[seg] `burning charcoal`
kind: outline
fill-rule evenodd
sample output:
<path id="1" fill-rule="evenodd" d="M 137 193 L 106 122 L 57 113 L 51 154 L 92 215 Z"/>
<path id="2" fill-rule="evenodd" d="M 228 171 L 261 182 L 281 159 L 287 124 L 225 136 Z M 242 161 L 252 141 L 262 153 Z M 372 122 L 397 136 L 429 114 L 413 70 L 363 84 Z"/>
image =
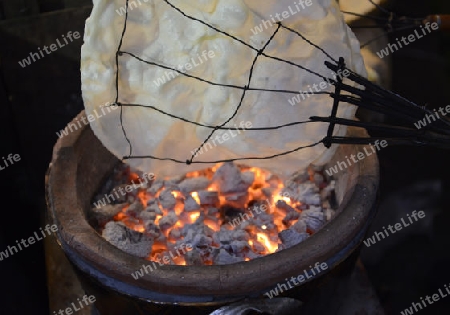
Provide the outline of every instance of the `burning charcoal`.
<path id="1" fill-rule="evenodd" d="M 250 185 L 244 183 L 241 177 L 241 172 L 239 168 L 232 163 L 228 162 L 222 165 L 216 172 L 213 177 L 213 182 L 217 184 L 220 192 L 225 194 L 229 193 L 238 192 L 242 192 L 247 191 Z"/>
<path id="2" fill-rule="evenodd" d="M 314 232 L 316 232 L 323 226 L 325 222 L 325 218 L 323 213 L 319 207 L 313 207 L 308 210 L 303 211 L 300 216 L 302 220 L 304 220 L 307 226 L 307 228 Z"/>
<path id="3" fill-rule="evenodd" d="M 273 174 L 269 174 L 266 179 L 266 183 L 268 183 L 272 189 L 277 189 L 279 184 L 280 180 L 278 176 Z"/>
<path id="4" fill-rule="evenodd" d="M 245 254 L 245 258 L 247 258 L 251 260 L 261 257 L 263 256 L 261 255 L 260 255 L 250 250 L 251 251 L 249 251 Z"/>
<path id="5" fill-rule="evenodd" d="M 273 189 L 268 187 L 264 187 L 266 188 L 262 188 L 261 190 L 264 196 L 265 196 L 270 199 L 271 198 L 273 193 Z"/>
<path id="6" fill-rule="evenodd" d="M 212 238 L 215 233 L 215 231 L 206 225 L 205 225 L 203 229 L 203 233 L 207 236 Z"/>
<path id="7" fill-rule="evenodd" d="M 157 216 L 155 212 L 151 211 L 143 210 L 145 211 L 140 212 L 138 216 L 138 218 L 144 221 L 155 221 L 156 217 Z"/>
<path id="8" fill-rule="evenodd" d="M 151 193 L 149 194 L 154 195 L 163 187 L 165 181 L 158 179 L 152 183 L 151 187 L 147 189 L 147 193 Z"/>
<path id="9" fill-rule="evenodd" d="M 285 247 L 285 248 L 289 248 L 302 242 L 308 238 L 310 234 L 304 233 L 298 233 L 294 230 L 292 229 L 288 229 L 279 233 L 278 235 L 282 243 Z"/>
<path id="10" fill-rule="evenodd" d="M 294 208 L 293 208 L 289 205 L 283 200 L 278 200 L 276 203 L 276 207 L 280 209 L 285 210 L 286 213 L 292 212 L 296 212 Z"/>
<path id="11" fill-rule="evenodd" d="M 175 239 L 179 239 L 181 236 L 181 231 L 178 229 L 172 229 L 169 234 L 169 238 Z"/>
<path id="12" fill-rule="evenodd" d="M 202 177 L 195 177 L 186 179 L 179 184 L 180 191 L 185 195 L 195 191 L 206 190 L 211 182 L 208 178 L 200 176 Z"/>
<path id="13" fill-rule="evenodd" d="M 235 257 L 229 254 L 226 250 L 222 249 L 220 251 L 214 259 L 214 263 L 217 264 L 222 265 L 235 263 L 239 262 L 244 261 L 244 258 L 239 257 Z"/>
<path id="14" fill-rule="evenodd" d="M 96 223 L 101 226 L 112 220 L 114 216 L 115 216 L 122 211 L 126 204 L 108 204 L 99 208 L 95 207 L 93 207 L 90 213 L 90 214 L 94 220 L 95 219 Z"/>
<path id="15" fill-rule="evenodd" d="M 246 172 L 242 172 L 241 177 L 242 180 L 246 185 L 251 186 L 253 183 L 255 179 L 255 173 L 250 171 L 244 171 Z"/>
<path id="16" fill-rule="evenodd" d="M 219 197 L 218 192 L 212 191 L 207 191 L 203 190 L 205 191 L 200 191 L 198 192 L 198 196 L 200 200 L 200 204 L 203 205 L 211 205 L 215 206 L 219 204 Z"/>
<path id="17" fill-rule="evenodd" d="M 242 192 L 240 193 L 235 193 L 231 195 L 226 196 L 225 199 L 229 205 L 235 208 L 245 208 L 247 203 L 248 203 L 249 197 L 248 193 L 246 192 Z"/>
<path id="18" fill-rule="evenodd" d="M 186 236 L 190 230 L 194 231 L 195 229 L 195 223 L 193 224 L 185 224 L 181 231 L 183 237 L 187 237 Z"/>
<path id="19" fill-rule="evenodd" d="M 306 210 L 310 209 L 309 208 L 309 205 L 307 204 L 301 203 L 303 204 L 296 205 L 296 209 L 301 211 Z"/>
<path id="20" fill-rule="evenodd" d="M 257 253 L 261 253 L 265 252 L 266 249 L 265 248 L 262 244 L 257 241 L 253 241 L 253 248 Z"/>
<path id="21" fill-rule="evenodd" d="M 253 221 L 253 223 L 257 226 L 261 226 L 265 225 L 267 226 L 273 223 L 273 216 L 270 214 L 264 213 L 262 213 L 258 215 L 257 216 Z"/>
<path id="22" fill-rule="evenodd" d="M 172 195 L 171 190 L 167 189 L 166 189 L 162 191 L 159 196 L 159 201 L 162 207 L 166 209 L 172 209 L 175 207 L 176 203 L 176 198 Z"/>
<path id="23" fill-rule="evenodd" d="M 296 220 L 300 217 L 300 213 L 293 211 L 289 212 L 288 213 L 282 221 L 283 224 L 288 225 L 290 221 Z"/>
<path id="24" fill-rule="evenodd" d="M 306 225 L 305 221 L 301 220 L 299 220 L 290 228 L 292 229 L 296 231 L 296 232 L 301 234 L 302 233 L 306 233 L 307 229 L 307 225 Z"/>
<path id="25" fill-rule="evenodd" d="M 244 250 L 250 248 L 250 246 L 247 241 L 232 241 L 230 245 L 231 247 L 232 252 L 236 255 L 244 254 Z"/>
<path id="26" fill-rule="evenodd" d="M 184 211 L 189 212 L 197 210 L 201 207 L 200 206 L 192 197 L 193 196 L 188 195 L 185 200 L 184 203 Z"/>
<path id="27" fill-rule="evenodd" d="M 156 239 L 161 236 L 161 231 L 158 225 L 156 225 L 154 221 L 149 220 L 143 222 L 146 233 L 153 238 Z"/>
<path id="28" fill-rule="evenodd" d="M 192 244 L 196 233 L 195 232 L 193 229 L 187 229 L 189 230 L 185 231 L 184 236 L 184 240 L 187 242 Z"/>
<path id="29" fill-rule="evenodd" d="M 169 212 L 167 215 L 162 217 L 159 221 L 159 225 L 162 230 L 166 230 L 171 227 L 178 221 L 178 217 L 175 212 Z"/>
<path id="30" fill-rule="evenodd" d="M 294 189 L 296 190 L 289 189 L 285 187 L 279 192 L 278 196 L 280 196 L 284 198 L 289 198 L 290 200 L 294 200 L 296 198 L 298 186 L 297 188 Z"/>
<path id="31" fill-rule="evenodd" d="M 179 175 L 181 176 L 176 176 L 166 180 L 164 180 L 164 185 L 166 188 L 175 186 L 182 182 L 185 178 L 185 175 Z"/>
<path id="32" fill-rule="evenodd" d="M 201 266 L 203 265 L 203 260 L 200 255 L 200 254 L 197 250 L 194 250 L 187 252 L 185 255 L 186 264 L 188 265 Z"/>
<path id="33" fill-rule="evenodd" d="M 194 247 L 198 247 L 211 246 L 212 242 L 212 238 L 206 236 L 202 234 L 197 234 L 194 238 L 192 242 L 192 244 Z"/>
<path id="34" fill-rule="evenodd" d="M 135 217 L 141 212 L 145 209 L 140 201 L 141 200 L 137 200 L 129 206 L 126 211 L 126 215 Z"/>
<path id="35" fill-rule="evenodd" d="M 213 217 L 217 214 L 219 213 L 219 209 L 215 208 L 208 208 L 207 213 L 208 216 L 213 216 Z"/>
<path id="36" fill-rule="evenodd" d="M 299 184 L 302 183 L 309 181 L 310 177 L 310 176 L 307 171 L 298 171 L 291 175 L 290 180 Z"/>
<path id="37" fill-rule="evenodd" d="M 298 183 L 290 179 L 289 179 L 284 182 L 284 186 L 285 186 L 283 190 L 289 192 L 289 193 L 294 192 L 296 191 L 299 185 Z M 292 197 L 292 194 L 291 195 Z"/>
<path id="38" fill-rule="evenodd" d="M 220 228 L 222 229 L 218 232 L 214 234 L 214 238 L 216 238 L 217 242 L 217 243 L 228 244 L 233 240 L 233 231 L 227 230 L 224 228 Z"/>
<path id="39" fill-rule="evenodd" d="M 299 192 L 296 199 L 303 203 L 305 203 L 315 205 L 319 205 L 320 203 L 320 196 L 318 193 L 318 189 L 314 184 L 310 183 L 307 183 L 299 185 Z"/>
<path id="40" fill-rule="evenodd" d="M 143 211 L 153 212 L 158 215 L 162 215 L 163 213 L 156 201 L 155 199 L 154 202 L 149 204 L 148 205 L 146 209 Z"/>
<path id="41" fill-rule="evenodd" d="M 232 236 L 234 240 L 243 241 L 248 241 L 250 239 L 248 233 L 246 231 L 242 230 L 235 230 L 232 232 Z"/>
<path id="42" fill-rule="evenodd" d="M 315 173 L 313 179 L 314 177 L 314 182 L 317 187 L 320 187 L 324 182 L 324 178 L 321 174 Z"/>
<path id="43" fill-rule="evenodd" d="M 143 258 L 147 257 L 151 252 L 152 247 L 153 243 L 152 239 L 146 235 L 132 230 L 125 226 L 124 224 L 115 222 L 110 222 L 106 224 L 105 228 L 102 233 L 102 235 L 108 242 L 129 254 L 139 257 Z"/>

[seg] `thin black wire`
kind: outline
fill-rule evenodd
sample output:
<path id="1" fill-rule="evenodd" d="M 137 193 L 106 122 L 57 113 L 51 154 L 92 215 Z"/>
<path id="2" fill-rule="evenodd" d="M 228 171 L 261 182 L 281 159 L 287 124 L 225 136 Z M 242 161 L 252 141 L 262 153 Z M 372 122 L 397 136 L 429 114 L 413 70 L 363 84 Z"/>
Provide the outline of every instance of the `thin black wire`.
<path id="1" fill-rule="evenodd" d="M 117 104 L 119 101 L 119 71 L 120 73 L 119 65 L 119 61 L 120 51 L 123 44 L 123 40 L 126 32 L 127 26 L 128 16 L 129 0 L 126 0 L 126 11 L 124 25 L 117 52 L 116 53 L 116 96 L 115 103 Z M 131 156 L 133 151 L 132 150 L 132 145 L 130 140 L 127 135 L 126 131 L 123 124 L 123 107 L 120 107 L 120 122 L 123 133 L 125 138 L 129 145 L 129 156 Z"/>

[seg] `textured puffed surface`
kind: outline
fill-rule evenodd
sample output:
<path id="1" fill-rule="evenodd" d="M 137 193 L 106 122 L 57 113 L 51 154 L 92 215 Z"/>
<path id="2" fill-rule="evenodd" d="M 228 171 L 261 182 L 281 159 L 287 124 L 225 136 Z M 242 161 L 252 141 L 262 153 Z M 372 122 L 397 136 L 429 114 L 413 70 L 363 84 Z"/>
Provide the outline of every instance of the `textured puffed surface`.
<path id="1" fill-rule="evenodd" d="M 221 125 L 233 115 L 243 95 L 243 89 L 216 86 L 182 75 L 167 81 L 169 71 L 157 66 L 145 64 L 126 54 L 119 57 L 119 68 L 116 67 L 116 56 L 125 22 L 124 10 L 127 0 L 94 0 L 93 11 L 86 24 L 81 64 L 82 92 L 87 115 L 116 99 L 116 74 L 119 70 L 119 102 L 154 106 L 168 113 L 209 126 Z M 261 89 L 307 91 L 315 84 L 320 84 L 323 79 L 287 63 L 262 56 L 257 57 L 250 83 L 249 76 L 257 51 L 198 22 L 187 18 L 163 0 L 131 0 L 126 30 L 121 50 L 132 53 L 140 58 L 173 68 L 190 63 L 193 69 L 185 72 L 215 83 Z M 258 50 L 265 46 L 277 27 L 268 23 L 275 14 L 287 11 L 290 15 L 281 23 L 299 32 L 309 40 L 325 50 L 336 59 L 344 57 L 347 67 L 366 76 L 358 41 L 347 26 L 336 2 L 329 0 L 311 0 L 312 6 L 295 6 L 293 1 L 225 0 L 168 0 L 171 4 L 187 14 L 205 22 L 249 44 Z M 130 146 L 124 135 L 120 119 L 121 114 L 124 129 L 133 149 L 132 156 L 148 155 L 185 161 L 192 156 L 192 152 L 205 140 L 212 130 L 170 117 L 148 108 L 134 107 L 123 107 L 90 122 L 94 133 L 109 150 L 120 158 L 128 155 Z M 235 136 L 222 136 L 226 132 L 218 129 L 202 152 L 193 161 L 212 161 L 236 158 L 269 156 L 314 143 L 325 137 L 328 124 L 312 123 L 268 131 L 243 131 Z M 274 126 L 308 120 L 310 116 L 329 116 L 333 101 L 328 95 L 314 95 L 293 106 L 288 102 L 295 94 L 254 91 L 247 91 L 241 108 L 227 126 L 239 126 L 241 122 L 250 122 L 253 128 Z M 329 57 L 294 34 L 281 28 L 265 50 L 265 54 L 301 65 L 331 79 L 333 73 L 323 64 Z M 242 163 L 267 169 L 279 174 L 290 174 L 312 163 L 322 164 L 328 161 L 334 153 L 334 148 L 328 149 L 321 145 L 268 160 L 249 160 Z M 151 159 L 130 159 L 128 163 L 146 172 L 152 172 L 160 176 L 170 176 L 205 168 L 211 164 L 195 164 L 189 165 Z M 338 112 L 341 117 L 353 118 L 356 108 L 342 103 Z M 346 129 L 337 127 L 334 135 L 345 135 Z M 200 57 L 204 51 L 215 53 L 213 58 Z M 157 85 L 158 78 L 166 78 L 166 83 Z M 335 87 L 328 86 L 325 91 L 333 91 Z M 262 28 L 260 33 L 254 26 Z"/>

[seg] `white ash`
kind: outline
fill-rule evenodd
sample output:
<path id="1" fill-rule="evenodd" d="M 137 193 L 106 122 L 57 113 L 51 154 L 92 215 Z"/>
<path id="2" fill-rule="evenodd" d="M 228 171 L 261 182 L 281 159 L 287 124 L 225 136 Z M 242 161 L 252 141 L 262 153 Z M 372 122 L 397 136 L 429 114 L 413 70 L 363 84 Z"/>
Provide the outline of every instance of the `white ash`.
<path id="1" fill-rule="evenodd" d="M 274 189 L 278 188 L 279 177 L 277 175 L 271 174 L 266 178 L 266 184 L 267 182 L 270 186 L 270 187 Z"/>
<path id="2" fill-rule="evenodd" d="M 284 200 L 280 200 L 276 202 L 276 207 L 285 211 L 285 213 L 294 212 L 296 210 L 289 205 Z"/>
<path id="3" fill-rule="evenodd" d="M 284 248 L 289 248 L 294 246 L 302 242 L 308 238 L 310 234 L 306 233 L 299 233 L 292 229 L 288 229 L 279 233 L 279 238 L 281 239 L 282 243 L 284 246 Z"/>
<path id="4" fill-rule="evenodd" d="M 130 216 L 139 216 L 139 214 L 145 209 L 140 201 L 141 200 L 136 200 L 128 207 L 125 213 Z"/>
<path id="5" fill-rule="evenodd" d="M 164 186 L 169 187 L 175 186 L 180 183 L 185 179 L 185 176 L 183 175 L 179 176 L 176 176 L 166 180 L 164 180 Z"/>
<path id="6" fill-rule="evenodd" d="M 198 234 L 196 235 L 195 235 L 191 243 L 193 247 L 211 246 L 212 242 L 212 238 L 207 236 L 203 234 Z"/>
<path id="7" fill-rule="evenodd" d="M 216 257 L 215 256 L 214 263 L 218 265 L 223 265 L 235 263 L 239 262 L 244 261 L 244 258 L 240 257 L 236 257 L 227 252 L 227 251 L 223 249 L 222 248 Z"/>
<path id="8" fill-rule="evenodd" d="M 187 252 L 185 255 L 186 263 L 189 265 L 199 266 L 204 265 L 203 259 L 202 258 L 199 252 L 198 252 L 194 250 Z"/>
<path id="9" fill-rule="evenodd" d="M 296 196 L 296 200 L 301 201 L 299 202 L 304 203 L 314 205 L 319 205 L 321 201 L 319 191 L 315 184 L 311 183 L 305 183 L 298 185 L 298 187 Z"/>
<path id="10" fill-rule="evenodd" d="M 300 219 L 290 228 L 300 234 L 303 233 L 307 233 L 307 225 L 305 221 L 301 219 Z"/>
<path id="11" fill-rule="evenodd" d="M 169 238 L 175 239 L 179 239 L 181 236 L 181 231 L 178 229 L 172 229 L 169 234 Z"/>
<path id="12" fill-rule="evenodd" d="M 178 217 L 175 212 L 172 211 L 168 213 L 168 215 L 162 217 L 159 222 L 159 225 L 162 230 L 166 230 L 174 225 L 178 221 Z"/>
<path id="13" fill-rule="evenodd" d="M 295 182 L 299 184 L 302 183 L 309 181 L 310 177 L 310 176 L 307 171 L 298 171 L 293 174 L 290 179 Z"/>
<path id="14" fill-rule="evenodd" d="M 145 211 L 153 212 L 158 215 L 162 215 L 163 213 L 160 207 L 156 201 L 157 200 L 153 200 L 147 204 L 147 208 L 145 208 Z"/>
<path id="15" fill-rule="evenodd" d="M 97 221 L 100 226 L 103 226 L 110 221 L 113 220 L 114 216 L 115 216 L 122 211 L 126 204 L 108 204 L 99 208 L 95 207 L 94 206 L 91 210 L 90 215 L 91 218 Z"/>
<path id="16" fill-rule="evenodd" d="M 253 244 L 253 248 L 257 253 L 261 253 L 264 252 L 265 248 L 262 244 L 256 241 L 254 241 Z"/>
<path id="17" fill-rule="evenodd" d="M 230 243 L 230 247 L 233 254 L 238 257 L 244 257 L 244 252 L 248 251 L 249 249 L 250 251 L 250 246 L 248 242 L 246 241 L 233 241 Z M 246 251 L 244 251 L 245 249 Z"/>
<path id="18" fill-rule="evenodd" d="M 325 224 L 326 220 L 326 219 L 322 210 L 320 207 L 312 207 L 308 210 L 304 210 L 300 215 L 300 218 L 305 222 L 307 226 L 311 231 L 316 232 Z"/>
<path id="19" fill-rule="evenodd" d="M 251 260 L 264 256 L 260 254 L 258 254 L 252 251 L 249 251 L 245 253 L 245 258 L 247 258 Z"/>
<path id="20" fill-rule="evenodd" d="M 155 221 L 157 214 L 153 211 L 146 210 L 149 208 L 139 213 L 138 218 L 144 221 Z"/>
<path id="21" fill-rule="evenodd" d="M 219 191 L 224 194 L 236 192 L 242 192 L 247 190 L 250 185 L 245 182 L 242 178 L 241 172 L 239 168 L 233 163 L 227 162 L 222 165 L 216 172 L 213 177 L 213 182 L 219 186 Z"/>
<path id="22" fill-rule="evenodd" d="M 159 179 L 158 179 L 154 181 L 150 187 L 150 188 L 146 189 L 148 190 L 146 191 L 152 195 L 156 195 L 156 194 L 164 185 L 164 181 Z"/>
<path id="23" fill-rule="evenodd" d="M 291 221 L 298 220 L 301 214 L 295 211 L 290 211 L 290 213 L 289 211 L 283 220 L 282 219 L 283 225 L 284 223 L 287 227 L 289 225 Z"/>
<path id="24" fill-rule="evenodd" d="M 166 209 L 172 209 L 175 207 L 176 203 L 176 199 L 172 194 L 172 190 L 168 189 L 164 189 L 160 194 L 159 197 L 159 201 L 162 207 Z"/>
<path id="25" fill-rule="evenodd" d="M 234 193 L 225 197 L 225 199 L 229 205 L 235 208 L 240 208 L 245 209 L 247 204 L 248 204 L 249 198 L 249 196 L 247 192 L 240 192 L 238 193 Z"/>
<path id="26" fill-rule="evenodd" d="M 190 212 L 193 211 L 198 210 L 200 209 L 200 205 L 197 203 L 198 202 L 191 197 L 193 196 L 188 195 L 187 196 L 184 202 L 184 211 Z"/>
<path id="27" fill-rule="evenodd" d="M 144 258 L 148 257 L 151 252 L 153 241 L 150 237 L 142 233 L 137 232 L 128 228 L 124 224 L 115 222 L 110 222 L 105 225 L 105 229 L 103 230 L 102 235 L 106 240 L 115 246 L 127 253 L 139 257 Z"/>
<path id="28" fill-rule="evenodd" d="M 217 205 L 219 202 L 219 196 L 218 192 L 212 191 L 208 191 L 204 190 L 206 191 L 200 191 L 198 192 L 198 196 L 200 200 L 200 204 L 203 205 Z"/>
<path id="29" fill-rule="evenodd" d="M 207 211 L 207 215 L 210 216 L 214 216 L 219 213 L 219 209 L 217 208 L 208 208 Z"/>
<path id="30" fill-rule="evenodd" d="M 146 231 L 147 234 L 154 239 L 159 239 L 162 235 L 162 233 L 160 227 L 152 220 L 147 220 L 149 221 L 144 221 L 144 227 Z"/>
<path id="31" fill-rule="evenodd" d="M 266 188 L 262 188 L 261 191 L 265 197 L 269 198 L 270 199 L 272 197 L 274 190 L 273 188 L 265 187 Z"/>
<path id="32" fill-rule="evenodd" d="M 180 190 L 183 194 L 187 194 L 195 191 L 206 190 L 210 184 L 212 182 L 207 178 L 202 176 L 200 177 L 195 177 L 186 179 L 183 181 L 178 185 Z"/>
<path id="33" fill-rule="evenodd" d="M 250 171 L 244 171 L 246 172 L 242 172 L 241 177 L 242 180 L 245 185 L 251 186 L 255 179 L 255 173 Z"/>

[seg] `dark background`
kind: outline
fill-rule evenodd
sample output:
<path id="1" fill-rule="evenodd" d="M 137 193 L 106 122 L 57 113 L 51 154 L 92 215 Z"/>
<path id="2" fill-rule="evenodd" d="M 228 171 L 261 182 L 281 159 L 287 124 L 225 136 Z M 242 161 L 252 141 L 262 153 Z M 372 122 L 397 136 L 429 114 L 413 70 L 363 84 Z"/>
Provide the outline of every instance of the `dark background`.
<path id="1" fill-rule="evenodd" d="M 90 12 L 90 0 L 0 0 L 0 158 L 11 153 L 21 155 L 21 161 L 0 172 L 1 215 L 0 220 L 0 252 L 19 240 L 30 236 L 42 226 L 45 212 L 44 179 L 51 158 L 52 148 L 57 139 L 56 132 L 60 130 L 83 109 L 80 87 L 79 56 L 82 38 L 25 68 L 21 68 L 17 63 L 39 47 L 53 43 L 69 31 L 78 31 L 83 35 L 84 22 Z M 426 147 L 388 147 L 380 152 L 381 180 L 379 213 L 369 235 L 385 226 L 396 222 L 414 210 L 425 210 L 427 218 L 370 248 L 363 248 L 362 258 L 387 314 L 397 314 L 426 295 L 431 295 L 450 283 L 450 210 L 450 182 L 449 151 Z M 435 32 L 415 42 L 393 54 L 393 90 L 419 104 L 437 108 L 450 104 L 450 35 Z M 0 277 L 3 294 L 0 295 L 0 314 L 49 314 L 43 243 L 39 242 L 0 263 Z M 432 13 L 450 13 L 450 3 L 442 1 L 397 0 L 389 2 L 387 7 L 398 14 L 419 17 Z M 427 307 L 420 314 L 450 314 L 450 297 Z M 392 39 L 402 34 L 396 33 Z"/>

